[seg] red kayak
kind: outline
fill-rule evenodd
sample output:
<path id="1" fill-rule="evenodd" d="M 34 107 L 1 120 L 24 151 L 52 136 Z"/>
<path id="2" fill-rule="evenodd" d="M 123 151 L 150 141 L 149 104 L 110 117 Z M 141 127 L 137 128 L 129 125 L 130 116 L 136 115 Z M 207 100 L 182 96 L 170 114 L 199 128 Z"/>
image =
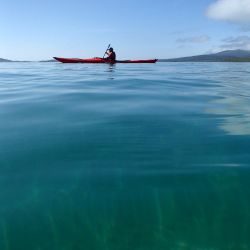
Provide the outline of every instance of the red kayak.
<path id="1" fill-rule="evenodd" d="M 60 62 L 65 63 L 109 63 L 111 62 L 107 60 L 102 58 L 91 58 L 87 59 L 71 58 L 64 58 L 54 57 L 54 59 Z M 147 60 L 116 60 L 115 63 L 156 63 L 157 61 L 157 59 L 151 59 Z"/>

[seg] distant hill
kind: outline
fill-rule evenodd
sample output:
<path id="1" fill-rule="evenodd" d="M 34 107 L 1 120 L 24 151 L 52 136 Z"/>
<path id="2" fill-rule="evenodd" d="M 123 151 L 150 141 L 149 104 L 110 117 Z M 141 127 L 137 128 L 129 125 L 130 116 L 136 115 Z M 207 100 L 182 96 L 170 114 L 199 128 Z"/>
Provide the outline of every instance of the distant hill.
<path id="1" fill-rule="evenodd" d="M 11 62 L 11 60 L 7 60 L 7 59 L 0 58 L 0 62 Z"/>
<path id="2" fill-rule="evenodd" d="M 38 62 L 56 62 L 56 60 L 55 59 L 51 59 L 49 60 L 43 60 Z"/>
<path id="3" fill-rule="evenodd" d="M 161 59 L 158 61 L 163 62 L 250 62 L 250 51 L 242 50 L 226 50 L 228 51 L 224 51 L 217 53 L 204 55 L 200 55 L 187 57 L 178 58 L 168 59 Z"/>
<path id="4" fill-rule="evenodd" d="M 0 62 L 30 62 L 28 61 L 21 61 L 11 60 L 0 58 Z"/>

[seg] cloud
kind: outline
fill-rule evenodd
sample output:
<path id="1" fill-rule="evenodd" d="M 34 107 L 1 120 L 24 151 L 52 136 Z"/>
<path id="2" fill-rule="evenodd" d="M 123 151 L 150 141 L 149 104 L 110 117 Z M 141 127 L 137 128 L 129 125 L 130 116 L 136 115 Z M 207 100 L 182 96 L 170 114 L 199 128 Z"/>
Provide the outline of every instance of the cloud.
<path id="1" fill-rule="evenodd" d="M 221 48 L 222 50 L 227 49 L 235 49 L 250 50 L 250 36 L 238 36 L 236 37 L 229 37 L 222 40 L 223 44 L 222 43 Z"/>
<path id="2" fill-rule="evenodd" d="M 212 48 L 205 53 L 207 54 L 211 54 L 216 53 L 227 50 L 246 50 L 250 51 L 250 36 L 244 35 L 246 36 L 233 36 L 227 37 L 221 40 L 221 42 L 219 45 Z"/>
<path id="3" fill-rule="evenodd" d="M 250 0 L 217 0 L 216 2 L 212 3 L 209 7 L 207 11 L 207 16 L 214 19 L 219 20 L 229 21 L 230 22 L 244 24 L 250 24 Z"/>
<path id="4" fill-rule="evenodd" d="M 184 38 L 180 38 L 175 41 L 180 44 L 195 43 L 204 43 L 209 41 L 211 39 L 208 36 L 204 35 L 202 36 L 196 36 Z"/>

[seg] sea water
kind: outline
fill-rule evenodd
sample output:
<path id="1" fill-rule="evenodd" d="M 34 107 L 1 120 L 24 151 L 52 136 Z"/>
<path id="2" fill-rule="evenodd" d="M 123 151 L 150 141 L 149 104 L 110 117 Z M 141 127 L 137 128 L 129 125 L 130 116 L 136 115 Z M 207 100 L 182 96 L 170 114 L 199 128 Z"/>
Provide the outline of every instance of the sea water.
<path id="1" fill-rule="evenodd" d="M 24 63 L 0 63 L 0 250 L 175 250 L 250 249 L 250 63 L 177 63 L 97 65 L 96 64 Z"/>

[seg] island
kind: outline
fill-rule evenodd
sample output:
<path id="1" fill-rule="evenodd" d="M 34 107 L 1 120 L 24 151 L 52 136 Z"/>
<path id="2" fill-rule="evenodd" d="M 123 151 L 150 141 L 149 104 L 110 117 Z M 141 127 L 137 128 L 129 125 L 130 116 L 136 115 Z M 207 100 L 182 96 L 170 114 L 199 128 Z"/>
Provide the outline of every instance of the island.
<path id="1" fill-rule="evenodd" d="M 177 58 L 169 59 L 160 59 L 159 62 L 250 62 L 250 51 L 244 50 L 228 50 L 224 51 L 212 54 L 207 54 L 194 56 Z"/>
<path id="2" fill-rule="evenodd" d="M 0 62 L 11 62 L 11 60 L 0 58 Z"/>

